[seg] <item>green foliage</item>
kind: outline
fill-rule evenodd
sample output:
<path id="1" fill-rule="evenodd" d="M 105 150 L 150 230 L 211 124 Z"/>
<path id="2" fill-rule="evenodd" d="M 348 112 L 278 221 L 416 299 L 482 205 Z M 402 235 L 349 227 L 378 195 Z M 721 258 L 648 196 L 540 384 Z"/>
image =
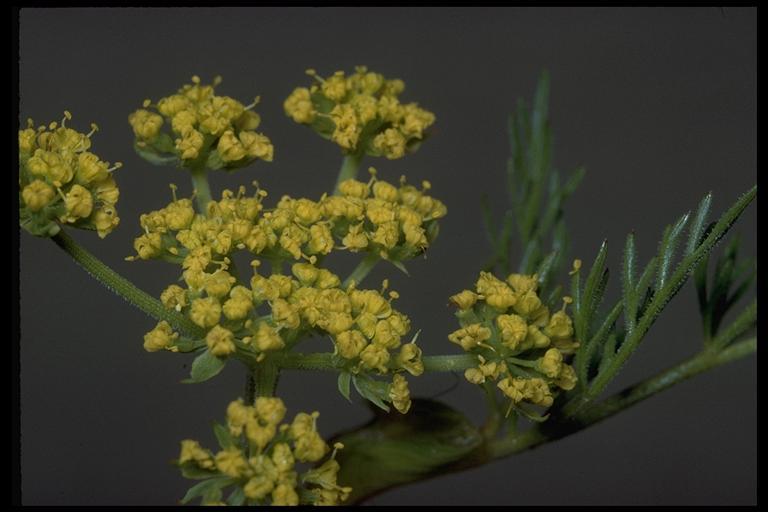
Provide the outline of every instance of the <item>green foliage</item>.
<path id="1" fill-rule="evenodd" d="M 586 171 L 581 167 L 572 172 L 564 182 L 552 163 L 552 139 L 548 116 L 549 76 L 544 72 L 539 81 L 530 113 L 523 100 L 519 101 L 516 113 L 510 117 L 509 128 L 511 155 L 507 165 L 507 184 L 509 204 L 497 228 L 494 223 L 490 205 L 486 196 L 481 201 L 486 232 L 492 247 L 492 257 L 485 266 L 485 270 L 493 270 L 498 266 L 500 271 L 509 274 L 512 270 L 512 261 L 520 261 L 517 271 L 530 275 L 542 266 L 547 270 L 539 275 L 541 290 L 548 290 L 551 278 L 558 273 L 567 250 L 567 236 L 563 217 L 565 200 L 576 190 Z M 519 241 L 521 254 L 513 257 L 511 247 L 514 228 Z"/>
<path id="2" fill-rule="evenodd" d="M 180 503 L 185 504 L 196 498 L 201 497 L 203 503 L 221 501 L 222 493 L 222 489 L 234 483 L 232 478 L 224 476 L 225 477 L 214 477 L 203 481 L 190 488 L 182 499 Z"/>
<path id="3" fill-rule="evenodd" d="M 723 336 L 717 337 L 724 318 L 750 289 L 756 276 L 756 261 L 753 257 L 739 262 L 738 253 L 741 238 L 735 236 L 715 262 L 713 276 L 709 287 L 707 275 L 711 260 L 709 255 L 695 268 L 694 277 L 696 284 L 699 307 L 701 313 L 705 343 L 715 344 L 719 349 L 731 342 L 734 338 L 754 325 L 756 314 L 756 302 L 744 310 L 745 317 L 738 317 L 742 320 L 738 325 L 742 332 L 728 332 Z"/>
<path id="4" fill-rule="evenodd" d="M 387 413 L 390 409 L 386 403 L 390 401 L 389 394 L 389 384 L 372 378 L 364 374 L 360 374 L 352 376 L 352 382 L 355 388 L 361 396 Z"/>
<path id="5" fill-rule="evenodd" d="M 578 298 L 574 312 L 574 323 L 577 336 L 582 342 L 577 352 L 574 364 L 580 384 L 570 393 L 571 400 L 565 407 L 566 413 L 572 414 L 597 397 L 615 376 L 632 353 L 639 345 L 657 318 L 695 270 L 699 299 L 704 320 L 706 339 L 711 340 L 726 312 L 748 289 L 754 277 L 754 262 L 748 261 L 741 265 L 736 265 L 738 239 L 733 240 L 716 266 L 712 292 L 708 294 L 706 288 L 706 267 L 710 253 L 757 194 L 755 187 L 741 196 L 707 231 L 702 230 L 711 202 L 711 196 L 707 195 L 700 203 L 689 231 L 689 240 L 682 258 L 675 257 L 677 243 L 690 218 L 689 214 L 684 214 L 673 224 L 665 228 L 657 253 L 637 276 L 637 255 L 633 233 L 628 236 L 625 246 L 622 269 L 622 296 L 619 302 L 607 313 L 601 326 L 593 333 L 594 308 L 603 301 L 607 276 L 605 242 L 601 248 L 591 268 L 585 286 L 580 288 L 577 276 L 572 283 L 574 297 Z M 718 349 L 722 349 L 754 324 L 756 309 L 754 303 L 734 322 L 725 335 L 710 344 Z M 729 289 L 745 275 L 733 293 L 729 295 Z M 624 324 L 621 328 L 617 323 L 618 317 L 623 312 Z"/>
<path id="6" fill-rule="evenodd" d="M 183 380 L 182 383 L 198 383 L 203 382 L 212 378 L 221 372 L 225 365 L 225 360 L 212 355 L 208 349 L 196 357 L 191 366 L 190 378 Z"/>

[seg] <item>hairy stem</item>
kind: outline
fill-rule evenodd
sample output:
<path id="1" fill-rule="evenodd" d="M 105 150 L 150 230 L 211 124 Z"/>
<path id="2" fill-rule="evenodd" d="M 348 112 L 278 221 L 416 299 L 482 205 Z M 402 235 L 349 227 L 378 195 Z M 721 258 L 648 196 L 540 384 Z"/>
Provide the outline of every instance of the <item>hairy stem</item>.
<path id="1" fill-rule="evenodd" d="M 374 253 L 368 253 L 360 262 L 348 277 L 343 281 L 342 287 L 345 288 L 350 285 L 353 280 L 358 286 L 380 260 L 380 257 Z"/>
<path id="2" fill-rule="evenodd" d="M 343 160 L 342 165 L 339 172 L 334 190 L 334 193 L 337 193 L 339 188 L 340 183 L 348 179 L 356 178 L 357 174 L 362 158 L 363 154 L 351 154 L 345 156 Z"/>
<path id="3" fill-rule="evenodd" d="M 551 421 L 535 427 L 518 436 L 492 442 L 489 448 L 490 456 L 495 459 L 518 453 L 561 438 L 582 430 L 607 418 L 681 382 L 710 369 L 726 364 L 752 354 L 756 349 L 756 338 L 751 338 L 739 342 L 719 352 L 705 350 L 693 357 L 652 377 L 628 387 L 601 402 L 590 406 L 576 414 L 574 418 L 561 421 Z"/>
<path id="4" fill-rule="evenodd" d="M 265 361 L 258 364 L 252 371 L 255 375 L 255 396 L 251 403 L 258 397 L 270 397 L 274 396 L 279 376 L 279 369 L 272 361 Z"/>
<path id="5" fill-rule="evenodd" d="M 646 380 L 624 389 L 590 408 L 578 416 L 580 420 L 593 424 L 656 394 L 669 388 L 674 385 L 710 369 L 744 357 L 756 351 L 756 339 L 755 337 L 738 342 L 719 352 L 705 350 L 693 357 Z"/>
<path id="6" fill-rule="evenodd" d="M 132 283 L 116 272 L 81 246 L 63 230 L 51 238 L 55 244 L 68 254 L 83 268 L 92 276 L 114 293 L 118 295 L 145 313 L 159 321 L 165 320 L 175 329 L 181 331 L 190 336 L 201 337 L 203 333 L 200 328 L 178 312 L 165 308 L 161 302 L 138 288 Z"/>

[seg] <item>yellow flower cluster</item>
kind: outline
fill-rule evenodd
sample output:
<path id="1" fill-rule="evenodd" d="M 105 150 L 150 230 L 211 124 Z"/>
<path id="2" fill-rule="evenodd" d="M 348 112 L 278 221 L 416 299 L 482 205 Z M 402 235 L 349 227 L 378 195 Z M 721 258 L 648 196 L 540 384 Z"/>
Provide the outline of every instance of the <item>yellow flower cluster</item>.
<path id="1" fill-rule="evenodd" d="M 26 129 L 19 131 L 19 150 L 20 220 L 23 227 L 37 236 L 53 236 L 60 230 L 58 224 L 65 224 L 97 231 L 99 237 L 103 238 L 117 226 L 119 221 L 115 207 L 120 193 L 111 173 L 123 164 L 117 163 L 112 166 L 90 151 L 91 143 L 90 137 L 98 128 L 93 123 L 91 132 L 84 134 L 66 126 L 66 122 L 71 119 L 71 114 L 66 112 L 60 124 L 54 122 L 34 130 L 32 119 L 28 120 Z"/>
<path id="2" fill-rule="evenodd" d="M 308 263 L 297 263 L 292 266 L 292 276 L 275 273 L 267 277 L 255 272 L 250 281 L 250 288 L 235 284 L 235 278 L 223 268 L 207 273 L 203 267 L 190 267 L 183 273 L 188 289 L 172 284 L 161 294 L 161 300 L 166 307 L 184 313 L 197 325 L 206 330 L 205 342 L 210 352 L 217 357 L 227 357 L 239 348 L 260 357 L 266 352 L 280 350 L 299 332 L 313 331 L 331 336 L 337 354 L 346 360 L 348 369 L 356 373 L 361 371 L 387 374 L 390 368 L 404 370 L 414 375 L 422 374 L 421 350 L 413 343 L 402 344 L 402 338 L 411 329 L 408 317 L 392 308 L 391 300 L 399 295 L 391 291 L 389 300 L 376 290 L 359 290 L 352 286 L 342 289 L 337 275 Z M 145 349 L 149 351 L 166 350 L 177 351 L 177 336 L 166 322 L 161 322 L 145 336 Z M 209 261 L 209 254 L 186 257 L 202 265 Z M 407 394 L 399 383 L 398 402 L 406 406 Z M 268 311 L 258 311 L 263 304 Z"/>
<path id="3" fill-rule="evenodd" d="M 221 77 L 216 77 L 211 85 L 201 85 L 199 77 L 193 75 L 191 84 L 186 84 L 175 94 L 162 98 L 154 105 L 150 100 L 145 100 L 143 107 L 129 115 L 129 122 L 134 132 L 138 153 L 150 160 L 170 154 L 175 156 L 186 166 L 205 166 L 212 169 L 232 169 L 244 166 L 256 160 L 273 161 L 274 147 L 266 136 L 255 131 L 260 123 L 260 117 L 252 110 L 258 102 L 258 98 L 251 104 L 246 106 L 231 97 L 215 95 L 215 88 L 221 81 Z M 163 126 L 170 126 L 170 132 L 163 132 Z"/>
<path id="4" fill-rule="evenodd" d="M 448 336 L 449 340 L 459 345 L 466 351 L 478 356 L 479 367 L 467 369 L 464 376 L 472 383 L 483 384 L 488 380 L 495 381 L 499 389 L 516 405 L 523 401 L 548 408 L 553 402 L 553 395 L 558 389 L 569 390 L 575 386 L 576 376 L 574 369 L 563 361 L 566 356 L 573 353 L 578 344 L 574 339 L 572 321 L 564 309 L 571 299 L 566 296 L 562 310 L 552 313 L 537 295 L 538 275 L 510 274 L 505 282 L 486 272 L 481 272 L 474 291 L 465 290 L 451 297 L 451 302 L 458 307 L 457 316 L 462 327 Z"/>
<path id="5" fill-rule="evenodd" d="M 296 463 L 318 463 L 331 450 L 316 429 L 317 412 L 297 414 L 291 423 L 282 423 L 286 413 L 285 404 L 278 398 L 258 397 L 252 406 L 244 404 L 242 400 L 231 402 L 227 409 L 227 427 L 216 433 L 222 449 L 216 454 L 201 447 L 196 440 L 182 440 L 178 465 L 184 470 L 195 469 L 210 477 L 225 476 L 230 478 L 225 485 L 240 488 L 247 505 L 262 505 L 295 506 L 301 504 L 336 505 L 346 500 L 352 489 L 338 485 L 339 464 L 335 459 L 336 451 L 344 446 L 337 442 L 330 458 L 316 468 L 299 473 Z M 215 496 L 204 497 L 205 504 L 221 504 L 221 490 Z"/>
<path id="6" fill-rule="evenodd" d="M 245 188 L 241 186 L 236 196 L 231 190 L 224 190 L 221 201 L 210 201 L 204 215 L 195 213 L 191 199 L 176 199 L 163 209 L 144 214 L 139 218 L 144 234 L 134 240 L 134 247 L 139 259 L 163 258 L 183 259 L 185 269 L 205 267 L 239 249 L 246 250 L 270 260 L 310 259 L 314 256 L 323 256 L 335 249 L 372 252 L 382 258 L 399 261 L 413 257 L 424 252 L 437 235 L 437 220 L 448 212 L 443 203 L 425 193 L 431 185 L 425 181 L 421 190 L 401 180 L 400 188 L 374 177 L 368 183 L 352 180 L 341 182 L 338 195 L 324 195 L 319 201 L 283 196 L 274 209 L 263 212 L 262 199 L 268 194 L 259 188 L 252 197 L 245 196 Z"/>
<path id="7" fill-rule="evenodd" d="M 426 194 L 432 185 L 424 181 L 421 190 L 406 183 L 403 177 L 399 187 L 375 178 L 375 169 L 370 169 L 374 177 L 367 183 L 351 179 L 339 183 L 339 194 L 325 198 L 321 201 L 325 214 L 333 223 L 342 241 L 343 247 L 354 252 L 364 250 L 375 253 L 384 259 L 403 260 L 424 252 L 437 235 L 438 226 L 436 220 L 447 214 L 447 209 L 442 202 Z"/>
<path id="8" fill-rule="evenodd" d="M 425 132 L 435 121 L 434 114 L 421 108 L 415 103 L 401 104 L 398 98 L 406 86 L 400 79 L 389 80 L 379 73 L 369 72 L 365 66 L 359 66 L 354 73 L 348 76 L 342 71 L 335 72 L 331 77 L 323 79 L 313 69 L 306 72 L 317 81 L 308 88 L 297 87 L 284 102 L 285 113 L 296 122 L 308 125 L 321 135 L 334 141 L 348 154 L 366 154 L 394 159 L 400 158 L 417 146 L 425 136 Z"/>

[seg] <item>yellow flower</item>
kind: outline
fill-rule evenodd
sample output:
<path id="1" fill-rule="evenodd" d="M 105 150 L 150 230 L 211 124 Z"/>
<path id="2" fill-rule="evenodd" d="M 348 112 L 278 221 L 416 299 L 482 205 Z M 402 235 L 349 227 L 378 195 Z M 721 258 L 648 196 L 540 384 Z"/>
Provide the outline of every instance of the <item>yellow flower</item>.
<path id="1" fill-rule="evenodd" d="M 398 199 L 398 192 L 397 188 L 390 184 L 381 180 L 377 180 L 372 187 L 374 196 L 379 199 L 386 201 L 395 203 Z"/>
<path id="2" fill-rule="evenodd" d="M 346 359 L 354 359 L 358 357 L 367 344 L 367 341 L 361 332 L 357 330 L 347 330 L 336 335 L 335 342 L 338 353 Z"/>
<path id="3" fill-rule="evenodd" d="M 409 372 L 412 376 L 420 376 L 424 371 L 424 366 L 421 359 L 422 355 L 422 350 L 414 343 L 408 343 L 403 345 L 397 358 L 397 364 Z"/>
<path id="4" fill-rule="evenodd" d="M 310 239 L 307 245 L 307 252 L 310 254 L 328 254 L 333 250 L 334 242 L 332 234 L 329 227 L 324 224 L 315 224 L 310 227 Z"/>
<path id="5" fill-rule="evenodd" d="M 22 154 L 29 154 L 35 149 L 36 145 L 35 140 L 38 133 L 31 127 L 26 129 L 18 131 L 19 152 Z"/>
<path id="6" fill-rule="evenodd" d="M 544 329 L 544 333 L 553 339 L 562 340 L 570 338 L 573 334 L 573 330 L 572 321 L 564 311 L 559 311 L 553 314 L 548 324 Z"/>
<path id="7" fill-rule="evenodd" d="M 160 233 L 155 232 L 153 233 L 145 234 L 135 239 L 133 246 L 140 258 L 145 260 L 153 258 L 160 255 L 162 251 L 162 237 Z"/>
<path id="8" fill-rule="evenodd" d="M 159 115 L 153 113 L 143 109 L 141 109 L 136 111 L 129 116 L 129 122 L 137 138 L 144 140 L 150 140 L 156 137 L 162 126 L 163 122 L 163 118 Z"/>
<path id="9" fill-rule="evenodd" d="M 235 478 L 241 476 L 247 468 L 247 463 L 240 449 L 233 447 L 216 453 L 215 462 L 217 469 L 226 475 Z"/>
<path id="10" fill-rule="evenodd" d="M 274 488 L 274 482 L 263 475 L 256 475 L 250 479 L 243 488 L 245 496 L 251 499 L 259 500 L 263 498 L 268 494 L 271 493 Z"/>
<path id="11" fill-rule="evenodd" d="M 500 331 L 501 339 L 502 343 L 513 350 L 517 349 L 519 344 L 525 339 L 528 334 L 528 326 L 524 318 L 513 314 L 511 315 L 499 315 L 496 319 L 496 323 Z"/>
<path id="12" fill-rule="evenodd" d="M 359 135 L 362 128 L 359 124 L 354 108 L 349 105 L 343 104 L 339 104 L 330 112 L 330 116 L 335 126 L 332 139 L 343 148 L 348 149 L 353 149 L 356 147 Z"/>
<path id="13" fill-rule="evenodd" d="M 470 368 L 464 371 L 464 375 L 467 381 L 473 384 L 483 384 L 486 380 L 486 378 L 482 371 L 478 368 Z"/>
<path id="14" fill-rule="evenodd" d="M 316 113 L 310 98 L 310 93 L 307 88 L 299 87 L 294 90 L 284 103 L 284 107 L 286 114 L 292 118 L 296 122 L 304 124 L 309 124 L 314 120 Z"/>
<path id="15" fill-rule="evenodd" d="M 343 237 L 342 242 L 344 247 L 353 251 L 354 252 L 364 249 L 368 246 L 368 238 L 363 228 L 363 223 L 350 226 L 347 234 Z"/>
<path id="16" fill-rule="evenodd" d="M 400 128 L 405 137 L 421 139 L 425 130 L 435 122 L 435 114 L 419 108 L 416 104 L 409 104 L 404 106 L 403 113 L 403 118 L 401 122 Z"/>
<path id="17" fill-rule="evenodd" d="M 490 329 L 478 323 L 475 323 L 455 331 L 447 337 L 449 340 L 460 345 L 465 351 L 469 351 L 490 338 L 492 333 Z"/>
<path id="18" fill-rule="evenodd" d="M 275 445 L 272 451 L 272 460 L 277 470 L 282 473 L 285 473 L 293 469 L 296 461 L 288 444 L 282 442 Z"/>
<path id="19" fill-rule="evenodd" d="M 514 304 L 514 311 L 521 315 L 528 316 L 540 308 L 542 304 L 541 301 L 537 295 L 533 290 L 529 290 L 518 296 L 517 300 Z"/>
<path id="20" fill-rule="evenodd" d="M 387 249 L 392 249 L 397 245 L 400 232 L 398 222 L 386 222 L 379 225 L 378 227 L 371 237 L 371 241 L 380 245 Z"/>
<path id="21" fill-rule="evenodd" d="M 550 343 L 550 339 L 545 335 L 534 325 L 528 325 L 528 333 L 524 343 L 526 347 L 543 348 L 547 347 Z"/>
<path id="22" fill-rule="evenodd" d="M 299 498 L 294 488 L 286 484 L 278 484 L 272 492 L 272 505 L 277 506 L 297 506 L 299 503 Z"/>
<path id="23" fill-rule="evenodd" d="M 76 176 L 78 182 L 85 185 L 95 181 L 103 181 L 109 176 L 108 171 L 108 164 L 99 160 L 98 156 L 89 152 L 83 152 L 78 155 L 78 162 Z"/>
<path id="24" fill-rule="evenodd" d="M 370 190 L 367 184 L 354 179 L 348 179 L 339 183 L 339 191 L 342 195 L 364 199 L 368 197 Z"/>
<path id="25" fill-rule="evenodd" d="M 212 297 L 208 297 L 206 298 L 200 298 L 196 299 L 192 302 L 189 316 L 194 323 L 203 328 L 210 328 L 218 324 L 221 314 L 221 307 L 218 301 Z"/>
<path id="26" fill-rule="evenodd" d="M 318 269 L 314 265 L 303 263 L 295 263 L 291 269 L 293 274 L 299 281 L 302 285 L 311 286 L 317 278 L 319 273 Z"/>
<path id="27" fill-rule="evenodd" d="M 80 185 L 74 184 L 67 194 L 64 202 L 65 204 L 67 213 L 66 218 L 68 222 L 73 222 L 80 218 L 85 218 L 90 216 L 93 210 L 93 198 L 90 191 Z"/>
<path id="28" fill-rule="evenodd" d="M 400 346 L 400 336 L 393 328 L 392 324 L 387 319 L 378 321 L 375 327 L 373 341 L 377 344 L 388 349 L 393 349 Z"/>
<path id="29" fill-rule="evenodd" d="M 219 298 L 226 296 L 230 291 L 232 286 L 237 280 L 225 270 L 218 270 L 209 276 L 208 276 L 203 286 L 204 289 L 209 296 Z"/>
<path id="30" fill-rule="evenodd" d="M 231 331 L 216 324 L 208 333 L 206 336 L 206 343 L 210 351 L 214 356 L 223 357 L 230 355 L 236 351 L 236 346 L 234 343 L 234 336 Z"/>
<path id="31" fill-rule="evenodd" d="M 22 198 L 27 207 L 32 211 L 35 212 L 39 211 L 52 202 L 56 195 L 55 190 L 42 180 L 34 180 L 22 190 Z"/>
<path id="32" fill-rule="evenodd" d="M 369 369 L 375 369 L 382 373 L 387 373 L 387 364 L 390 358 L 390 355 L 386 348 L 380 345 L 374 344 L 370 344 L 362 350 L 359 356 L 363 366 Z"/>
<path id="33" fill-rule="evenodd" d="M 252 416 L 252 408 L 244 405 L 242 398 L 232 402 L 228 405 L 226 413 L 227 421 L 231 435 L 240 435 L 249 418 Z"/>
<path id="34" fill-rule="evenodd" d="M 242 286 L 235 286 L 230 293 L 230 298 L 223 304 L 222 309 L 223 314 L 230 320 L 241 320 L 246 318 L 254 306 L 250 290 Z"/>
<path id="35" fill-rule="evenodd" d="M 272 304 L 272 316 L 275 323 L 282 325 L 290 329 L 298 328 L 300 324 L 300 318 L 298 313 L 294 306 L 293 306 L 283 299 L 276 299 Z"/>
<path id="36" fill-rule="evenodd" d="M 390 388 L 389 397 L 391 400 L 393 405 L 399 413 L 406 414 L 410 408 L 411 402 L 407 380 L 400 374 L 395 374 Z"/>
<path id="37" fill-rule="evenodd" d="M 192 128 L 188 128 L 183 134 L 181 139 L 176 139 L 176 148 L 180 153 L 181 158 L 185 160 L 192 160 L 197 158 L 204 142 L 204 137 L 200 132 Z"/>
<path id="38" fill-rule="evenodd" d="M 388 128 L 384 132 L 377 135 L 373 141 L 373 147 L 382 155 L 389 159 L 396 159 L 401 158 L 405 155 L 406 139 L 399 130 L 392 128 Z"/>
<path id="39" fill-rule="evenodd" d="M 555 384 L 562 389 L 566 390 L 570 390 L 574 388 L 577 381 L 577 377 L 573 367 L 563 363 L 560 373 L 557 378 Z"/>
<path id="40" fill-rule="evenodd" d="M 181 452 L 178 460 L 179 464 L 183 464 L 187 462 L 193 462 L 198 466 L 204 469 L 211 469 L 214 465 L 214 461 L 209 451 L 202 448 L 197 441 L 187 439 L 182 441 L 181 442 Z"/>
<path id="41" fill-rule="evenodd" d="M 543 357 L 537 361 L 537 368 L 548 377 L 554 379 L 560 375 L 563 364 L 563 356 L 557 349 L 553 348 L 547 350 Z"/>
<path id="42" fill-rule="evenodd" d="M 153 352 L 168 348 L 173 344 L 174 340 L 178 338 L 178 333 L 174 333 L 170 325 L 166 321 L 162 321 L 157 324 L 155 328 L 144 335 L 144 349 L 149 352 Z"/>
<path id="43" fill-rule="evenodd" d="M 268 423 L 263 425 L 255 418 L 249 418 L 246 424 L 245 431 L 247 439 L 261 450 L 273 439 L 276 433 L 276 425 Z"/>
<path id="44" fill-rule="evenodd" d="M 284 343 L 281 337 L 276 330 L 265 322 L 261 322 L 253 338 L 253 342 L 258 350 L 262 352 L 278 350 L 282 349 L 284 347 Z"/>
<path id="45" fill-rule="evenodd" d="M 108 234 L 118 225 L 120 220 L 114 207 L 110 205 L 106 205 L 101 208 L 97 208 L 92 219 L 94 226 L 97 230 L 98 236 L 103 239 Z"/>
<path id="46" fill-rule="evenodd" d="M 184 110 L 186 110 L 192 107 L 191 101 L 185 96 L 177 94 L 163 98 L 158 101 L 157 109 L 164 117 L 173 118 L 178 113 Z"/>
<path id="47" fill-rule="evenodd" d="M 516 293 L 524 294 L 529 291 L 536 292 L 538 285 L 538 275 L 510 274 L 506 280 Z"/>
<path id="48" fill-rule="evenodd" d="M 197 122 L 197 116 L 191 109 L 187 109 L 178 112 L 172 116 L 172 122 L 171 122 L 173 131 L 182 135 L 194 129 L 194 126 Z"/>
<path id="49" fill-rule="evenodd" d="M 220 136 L 217 148 L 218 152 L 224 162 L 230 162 L 243 159 L 246 155 L 246 151 L 240 141 L 232 130 L 227 130 Z"/>
<path id="50" fill-rule="evenodd" d="M 455 295 L 451 296 L 449 300 L 452 302 L 462 310 L 466 310 L 472 307 L 477 302 L 478 298 L 477 294 L 469 290 L 465 290 Z"/>

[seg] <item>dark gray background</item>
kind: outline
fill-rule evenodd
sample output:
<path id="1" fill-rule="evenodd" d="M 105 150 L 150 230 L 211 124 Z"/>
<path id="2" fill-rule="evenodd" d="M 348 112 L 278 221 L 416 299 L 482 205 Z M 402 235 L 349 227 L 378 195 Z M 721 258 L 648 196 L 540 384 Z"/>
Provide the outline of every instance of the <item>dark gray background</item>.
<path id="1" fill-rule="evenodd" d="M 85 131 L 92 120 L 101 125 L 93 148 L 102 158 L 126 164 L 119 172 L 121 228 L 102 242 L 92 233 L 74 233 L 76 238 L 144 290 L 156 295 L 176 277 L 176 268 L 160 262 L 124 262 L 139 231 L 138 214 L 167 204 L 171 180 L 186 194 L 192 189 L 183 171 L 149 166 L 133 154 L 127 116 L 147 97 L 155 100 L 174 91 L 192 75 L 225 77 L 217 92 L 245 101 L 261 94 L 262 129 L 276 144 L 275 163 L 260 163 L 229 176 L 213 175 L 215 190 L 258 179 L 275 200 L 285 193 L 316 198 L 332 186 L 340 160 L 338 148 L 284 117 L 282 102 L 294 87 L 309 83 L 303 69 L 314 66 L 322 75 L 361 64 L 406 82 L 405 101 L 417 101 L 438 115 L 433 137 L 414 155 L 395 162 L 365 160 L 392 181 L 405 172 L 416 182 L 428 178 L 450 211 L 427 261 L 412 261 L 410 279 L 383 265 L 370 278 L 371 287 L 387 276 L 402 296 L 397 305 L 423 330 L 419 341 L 428 354 L 457 352 L 445 336 L 457 327 L 446 297 L 472 284 L 488 252 L 481 227 L 479 196 L 487 191 L 499 212 L 504 200 L 502 185 L 507 154 L 506 118 L 519 96 L 530 98 L 541 69 L 550 70 L 556 166 L 568 170 L 584 163 L 589 174 L 567 208 L 574 256 L 591 261 L 603 237 L 609 238 L 611 266 L 617 266 L 625 234 L 634 229 L 643 261 L 651 256 L 664 225 L 695 205 L 709 189 L 715 192 L 714 209 L 718 214 L 756 181 L 756 9 L 328 9 L 23 9 L 21 15 L 21 115 L 42 122 L 60 119 L 64 108 L 73 111 L 73 126 Z M 216 380 L 191 387 L 178 382 L 188 374 L 189 356 L 144 353 L 141 336 L 155 323 L 101 287 L 52 244 L 23 234 L 21 238 L 22 453 L 23 501 L 27 504 L 173 504 L 190 484 L 167 462 L 178 454 L 179 441 L 190 436 L 213 445 L 210 422 L 222 418 L 228 402 L 242 393 L 242 369 L 233 363 Z M 747 504 L 756 502 L 756 420 L 755 357 L 702 375 L 582 433 L 522 455 L 474 470 L 394 490 L 371 501 L 377 504 Z M 689 285 L 671 305 L 611 389 L 617 389 L 687 357 L 699 348 L 700 333 L 693 289 Z M 369 414 L 361 404 L 349 405 L 337 393 L 333 375 L 290 373 L 281 378 L 279 393 L 292 411 L 320 409 L 320 430 L 327 435 L 365 420 Z M 481 422 L 483 403 L 477 390 L 465 382 L 443 399 Z M 416 394 L 433 395 L 454 383 L 449 375 L 427 376 L 411 385 Z M 756 209 L 752 205 L 738 225 L 749 254 L 756 252 Z M 336 268 L 344 274 L 351 263 L 346 259 Z"/>

